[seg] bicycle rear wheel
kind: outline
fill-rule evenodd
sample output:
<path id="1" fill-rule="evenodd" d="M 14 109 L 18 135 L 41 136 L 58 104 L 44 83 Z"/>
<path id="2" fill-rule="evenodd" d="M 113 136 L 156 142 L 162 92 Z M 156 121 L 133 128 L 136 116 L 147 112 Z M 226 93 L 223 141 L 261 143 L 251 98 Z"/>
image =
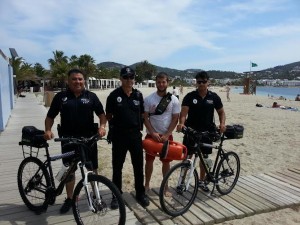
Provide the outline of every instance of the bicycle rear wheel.
<path id="1" fill-rule="evenodd" d="M 239 158 L 237 154 L 233 152 L 227 152 L 229 153 L 225 153 L 224 158 L 222 158 L 217 167 L 216 174 L 216 178 L 217 176 L 218 183 L 216 187 L 219 193 L 225 195 L 230 193 L 236 184 L 239 176 L 240 170 L 240 162 Z"/>
<path id="2" fill-rule="evenodd" d="M 121 225 L 125 224 L 126 218 L 126 213 L 125 204 L 123 200 L 122 196 L 120 192 L 114 184 L 108 179 L 100 175 L 90 174 L 88 176 L 88 184 L 93 207 L 95 208 L 95 212 L 89 209 L 88 198 L 86 191 L 83 185 L 83 179 L 78 183 L 74 191 L 72 207 L 73 207 L 73 213 L 77 224 L 97 224 L 110 225 L 117 224 Z M 101 201 L 99 202 L 95 199 L 96 193 L 95 195 L 93 186 L 95 182 L 97 182 Z M 119 206 L 119 208 L 114 210 L 110 208 L 113 196 L 116 198 Z"/>
<path id="3" fill-rule="evenodd" d="M 183 214 L 189 209 L 193 202 L 196 197 L 198 189 L 198 174 L 196 170 L 192 171 L 191 170 L 190 164 L 186 162 L 180 163 L 173 166 L 166 175 L 163 179 L 161 184 L 159 193 L 160 203 L 163 210 L 169 215 L 174 216 L 178 216 Z M 188 178 L 191 172 L 192 172 L 192 176 L 190 180 Z M 189 185 L 187 190 L 186 187 L 189 180 Z"/>
<path id="4" fill-rule="evenodd" d="M 17 179 L 19 192 L 26 206 L 31 210 L 36 212 L 40 212 L 46 210 L 48 205 L 46 199 L 45 195 L 47 187 L 51 185 L 49 174 L 47 170 L 42 161 L 37 158 L 33 157 L 28 157 L 23 160 L 20 165 L 18 171 Z"/>

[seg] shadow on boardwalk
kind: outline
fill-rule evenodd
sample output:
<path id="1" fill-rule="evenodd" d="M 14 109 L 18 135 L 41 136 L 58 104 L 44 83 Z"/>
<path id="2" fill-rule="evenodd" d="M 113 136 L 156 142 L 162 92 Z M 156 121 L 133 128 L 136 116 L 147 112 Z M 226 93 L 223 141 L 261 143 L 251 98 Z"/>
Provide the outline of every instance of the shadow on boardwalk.
<path id="1" fill-rule="evenodd" d="M 151 190 L 149 194 L 151 202 L 150 206 L 145 209 L 135 202 L 134 193 L 124 193 L 123 196 L 127 205 L 127 224 L 178 224 L 182 225 L 189 224 L 214 224 L 229 220 L 250 216 L 261 213 L 273 211 L 284 208 L 300 205 L 300 168 L 294 168 L 282 172 L 278 172 L 241 177 L 232 193 L 226 196 L 209 196 L 199 191 L 196 200 L 188 212 L 181 216 L 174 218 L 170 217 L 161 211 L 159 202 L 158 191 L 158 187 Z M 47 111 L 38 101 L 34 94 L 27 94 L 25 98 L 17 99 L 7 126 L 4 132 L 0 133 L 0 170 L 1 172 L 0 177 L 1 181 L 0 190 L 0 225 L 9 224 L 75 224 L 72 212 L 62 215 L 59 214 L 59 208 L 63 201 L 65 193 L 58 197 L 55 205 L 49 207 L 47 212 L 40 215 L 36 215 L 27 209 L 20 197 L 16 181 L 18 167 L 23 158 L 22 152 L 18 143 L 21 138 L 21 127 L 28 125 L 32 125 L 42 129 Z M 51 154 L 58 154 L 60 150 L 59 144 L 51 142 Z M 53 165 L 54 175 L 60 167 L 60 165 Z M 39 156 L 43 158 L 43 153 L 41 150 Z"/>

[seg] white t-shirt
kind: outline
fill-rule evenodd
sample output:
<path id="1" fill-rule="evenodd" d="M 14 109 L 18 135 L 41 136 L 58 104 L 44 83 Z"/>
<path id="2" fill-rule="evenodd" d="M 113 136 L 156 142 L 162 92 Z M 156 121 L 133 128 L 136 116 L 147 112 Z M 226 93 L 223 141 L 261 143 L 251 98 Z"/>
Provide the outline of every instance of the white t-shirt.
<path id="1" fill-rule="evenodd" d="M 172 115 L 175 114 L 179 114 L 180 112 L 180 104 L 178 99 L 173 94 L 171 97 L 171 101 L 168 105 L 166 109 L 163 114 L 159 115 L 150 115 L 150 122 L 155 131 L 161 134 L 165 134 L 168 130 L 168 128 L 172 120 Z M 144 99 L 144 104 L 145 112 L 148 112 L 149 114 L 154 113 L 157 106 L 161 100 L 162 98 L 157 93 L 156 91 L 148 96 Z M 149 134 L 149 132 L 147 129 L 147 133 Z"/>

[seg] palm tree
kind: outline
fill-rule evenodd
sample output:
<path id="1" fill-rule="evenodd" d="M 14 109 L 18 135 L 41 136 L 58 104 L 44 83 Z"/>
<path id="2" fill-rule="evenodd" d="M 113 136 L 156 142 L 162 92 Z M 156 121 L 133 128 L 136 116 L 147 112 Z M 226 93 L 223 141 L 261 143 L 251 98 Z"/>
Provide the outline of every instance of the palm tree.
<path id="1" fill-rule="evenodd" d="M 20 75 L 20 69 L 21 65 L 24 61 L 25 60 L 21 57 L 14 57 L 10 59 L 10 62 L 12 66 L 14 76 L 15 74 L 16 76 L 17 81 Z"/>
<path id="2" fill-rule="evenodd" d="M 59 51 L 57 50 L 53 52 L 54 58 L 52 59 L 48 59 L 48 60 L 50 67 L 51 73 L 53 78 L 58 80 L 62 82 L 62 89 L 64 85 L 64 81 L 65 81 L 67 77 L 67 73 L 69 69 L 68 58 L 69 57 L 65 56 L 63 51 Z"/>
<path id="3" fill-rule="evenodd" d="M 80 69 L 84 72 L 85 78 L 87 80 L 89 76 L 95 73 L 96 69 L 95 61 L 92 56 L 85 54 L 83 55 L 81 55 L 78 59 L 78 65 Z"/>
<path id="4" fill-rule="evenodd" d="M 74 68 L 78 67 L 78 57 L 76 55 L 72 55 L 70 58 L 70 63 L 69 61 L 70 68 Z"/>

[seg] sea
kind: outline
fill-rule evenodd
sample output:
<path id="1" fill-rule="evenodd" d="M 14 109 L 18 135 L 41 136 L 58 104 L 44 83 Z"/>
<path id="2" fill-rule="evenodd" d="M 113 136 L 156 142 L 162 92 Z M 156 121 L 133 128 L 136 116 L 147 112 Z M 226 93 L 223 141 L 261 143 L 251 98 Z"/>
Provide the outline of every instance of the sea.
<path id="1" fill-rule="evenodd" d="M 292 100 L 294 100 L 297 95 L 300 94 L 300 87 L 282 87 L 264 86 L 257 86 L 256 89 L 256 95 L 274 97 L 278 97 L 282 96 L 287 99 Z M 237 86 L 233 88 L 231 88 L 231 89 L 233 93 L 243 93 L 243 86 Z"/>

